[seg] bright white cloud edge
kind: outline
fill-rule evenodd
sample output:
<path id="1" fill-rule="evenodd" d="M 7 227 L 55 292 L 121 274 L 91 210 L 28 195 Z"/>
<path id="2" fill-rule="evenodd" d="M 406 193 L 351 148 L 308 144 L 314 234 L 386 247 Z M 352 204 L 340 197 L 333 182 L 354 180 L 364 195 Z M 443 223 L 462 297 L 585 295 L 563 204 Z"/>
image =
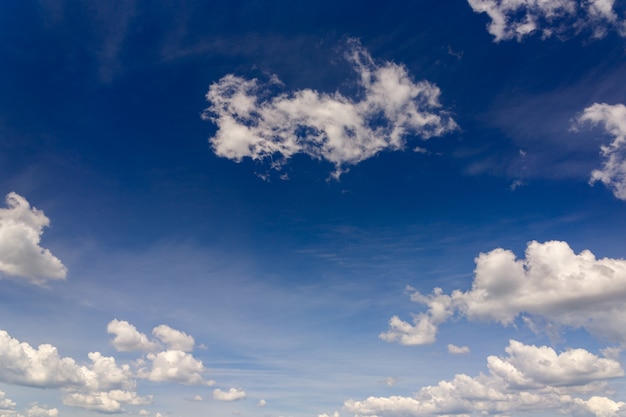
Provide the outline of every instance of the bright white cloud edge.
<path id="1" fill-rule="evenodd" d="M 3 275 L 21 278 L 38 285 L 43 285 L 52 280 L 62 280 L 66 278 L 67 269 L 58 258 L 53 255 L 48 249 L 42 248 L 39 244 L 45 227 L 50 226 L 50 220 L 42 211 L 30 206 L 29 202 L 23 197 L 14 192 L 10 192 L 6 197 L 7 208 L 0 208 L 0 279 Z"/>
<path id="2" fill-rule="evenodd" d="M 520 41 L 525 37 L 539 32 L 543 39 L 555 36 L 560 37 L 578 33 L 582 31 L 590 31 L 593 38 L 602 38 L 611 30 L 616 30 L 620 36 L 626 36 L 626 20 L 618 16 L 614 9 L 614 0 L 514 0 L 468 0 L 469 5 L 477 13 L 486 13 L 491 20 L 487 27 L 488 32 L 493 35 L 495 42 L 514 39 Z"/>
<path id="3" fill-rule="evenodd" d="M 615 401 L 603 395 L 607 390 L 606 380 L 623 376 L 624 372 L 619 363 L 612 359 L 599 357 L 583 349 L 572 349 L 559 353 L 546 346 L 538 347 L 511 340 L 506 350 L 507 356 L 488 356 L 487 361 L 488 373 L 473 377 L 458 373 L 451 381 L 441 381 L 437 385 L 423 387 L 412 397 L 393 396 L 389 397 L 370 397 L 362 401 L 347 400 L 344 404 L 344 409 L 357 416 L 371 416 L 388 417 L 438 415 L 508 415 L 519 412 L 544 412 L 553 410 L 568 414 L 610 417 L 621 415 L 626 410 L 624 402 Z"/>
<path id="4" fill-rule="evenodd" d="M 337 178 L 350 167 L 385 150 L 394 151 L 404 149 L 407 137 L 413 135 L 426 139 L 455 130 L 457 125 L 447 112 L 439 110 L 440 89 L 427 81 L 414 82 L 405 67 L 391 62 L 376 63 L 357 40 L 350 40 L 346 58 L 357 74 L 361 97 L 358 101 L 345 96 L 338 91 L 330 94 L 307 89 L 270 96 L 266 92 L 282 84 L 275 76 L 268 85 L 262 85 L 257 79 L 248 80 L 230 73 L 211 85 L 206 97 L 210 105 L 203 113 L 203 118 L 217 124 L 217 133 L 209 140 L 217 156 L 239 161 L 246 157 L 256 160 L 270 160 L 273 168 L 280 169 L 285 162 L 295 154 L 305 154 L 313 158 L 331 162 L 336 167 L 333 176 Z"/>
<path id="5" fill-rule="evenodd" d="M 584 329 L 600 339 L 626 344 L 626 261 L 622 259 L 603 258 L 598 260 L 588 249 L 576 254 L 566 242 L 552 241 L 541 243 L 534 241 L 528 244 L 524 259 L 517 259 L 512 251 L 499 248 L 479 255 L 475 260 L 476 264 L 472 286 L 469 291 L 455 290 L 449 295 L 437 288 L 428 296 L 410 288 L 412 300 L 427 307 L 427 311 L 414 315 L 412 324 L 394 316 L 389 322 L 390 329 L 380 335 L 381 339 L 406 345 L 416 345 L 429 344 L 435 341 L 439 325 L 454 317 L 463 317 L 471 321 L 494 321 L 506 326 L 514 324 L 519 316 L 533 331 L 550 333 L 561 328 Z"/>
<path id="6" fill-rule="evenodd" d="M 611 105 L 604 103 L 596 103 L 584 109 L 581 115 L 576 119 L 574 128 L 586 124 L 602 127 L 606 133 L 613 137 L 612 142 L 607 145 L 602 145 L 600 149 L 604 160 L 602 168 L 594 170 L 591 174 L 590 183 L 593 184 L 598 181 L 602 182 L 606 186 L 611 189 L 615 197 L 621 200 L 626 200 L 626 106 L 622 104 Z"/>

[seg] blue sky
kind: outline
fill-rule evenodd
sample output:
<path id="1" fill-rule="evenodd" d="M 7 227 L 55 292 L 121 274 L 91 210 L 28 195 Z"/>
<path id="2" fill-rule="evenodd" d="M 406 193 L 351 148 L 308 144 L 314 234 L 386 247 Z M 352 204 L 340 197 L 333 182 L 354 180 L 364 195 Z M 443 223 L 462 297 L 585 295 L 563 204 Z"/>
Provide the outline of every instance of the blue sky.
<path id="1" fill-rule="evenodd" d="M 67 417 L 112 414 L 159 417 L 250 416 L 272 417 L 541 416 L 625 416 L 626 268 L 624 236 L 626 221 L 626 5 L 622 0 L 521 0 L 397 1 L 386 5 L 351 1 L 318 2 L 194 1 L 183 2 L 30 0 L 0 4 L 0 303 L 0 417 Z"/>

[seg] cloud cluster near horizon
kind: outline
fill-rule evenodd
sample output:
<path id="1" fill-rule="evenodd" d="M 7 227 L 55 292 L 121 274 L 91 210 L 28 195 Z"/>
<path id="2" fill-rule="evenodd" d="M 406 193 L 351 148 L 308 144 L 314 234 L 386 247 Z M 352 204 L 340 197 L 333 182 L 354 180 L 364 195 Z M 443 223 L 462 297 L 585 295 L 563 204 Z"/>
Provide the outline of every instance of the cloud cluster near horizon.
<path id="1" fill-rule="evenodd" d="M 50 280 L 62 280 L 66 278 L 67 269 L 58 258 L 53 255 L 48 249 L 43 248 L 39 245 L 44 228 L 50 226 L 50 219 L 45 216 L 44 212 L 30 206 L 29 202 L 23 197 L 14 192 L 10 192 L 6 197 L 7 208 L 0 208 L 0 279 L 3 275 L 22 278 L 36 285 L 43 285 Z"/>
<path id="2" fill-rule="evenodd" d="M 10 336 L 6 331 L 0 329 L 0 381 L 8 384 L 39 388 L 58 389 L 63 391 L 63 404 L 69 406 L 107 413 L 123 413 L 125 405 L 146 405 L 152 403 L 153 395 L 140 395 L 137 391 L 138 380 L 146 380 L 159 383 L 176 383 L 186 385 L 209 386 L 214 385 L 215 381 L 205 379 L 206 369 L 201 361 L 192 356 L 191 352 L 195 342 L 192 336 L 165 325 L 159 325 L 152 330 L 157 340 L 151 340 L 128 322 L 114 319 L 107 326 L 107 332 L 116 335 L 111 344 L 119 351 L 139 351 L 144 355 L 131 363 L 118 364 L 114 357 L 107 357 L 98 352 L 90 352 L 88 356 L 90 363 L 82 366 L 72 358 L 61 356 L 56 347 L 49 344 L 43 344 L 35 348 Z M 16 404 L 0 392 L 0 412 L 5 408 L 14 412 Z M 225 393 L 236 399 L 246 398 L 243 391 Z"/>
<path id="3" fill-rule="evenodd" d="M 517 259 L 512 251 L 499 248 L 477 256 L 472 288 L 468 291 L 456 290 L 447 295 L 438 287 L 429 295 L 425 295 L 409 287 L 412 300 L 427 307 L 427 311 L 414 315 L 413 323 L 409 323 L 394 315 L 389 322 L 389 330 L 379 335 L 381 339 L 406 345 L 420 345 L 434 343 L 439 325 L 456 316 L 472 321 L 486 321 L 497 322 L 505 326 L 512 325 L 519 317 L 535 332 L 545 332 L 552 336 L 562 328 L 584 329 L 598 338 L 626 345 L 626 260 L 606 258 L 598 259 L 587 249 L 576 255 L 566 242 L 556 241 L 541 243 L 534 241 L 528 244 L 524 259 Z"/>
<path id="4" fill-rule="evenodd" d="M 333 176 L 337 178 L 350 167 L 385 150 L 403 150 L 408 136 L 420 136 L 423 140 L 458 129 L 457 125 L 447 112 L 440 110 L 440 88 L 427 81 L 414 82 L 405 67 L 392 62 L 377 63 L 357 40 L 351 40 L 345 56 L 358 76 L 360 95 L 358 101 L 339 92 L 327 93 L 306 89 L 271 96 L 267 91 L 281 84 L 275 76 L 267 86 L 254 79 L 249 80 L 235 75 L 227 75 L 211 85 L 206 97 L 210 104 L 201 117 L 214 123 L 219 127 L 210 142 L 216 155 L 238 161 L 246 157 L 256 160 L 271 160 L 273 168 L 280 169 L 285 162 L 295 154 L 305 154 L 315 159 L 328 161 L 336 167 Z"/>
<path id="5" fill-rule="evenodd" d="M 610 417 L 620 415 L 626 410 L 626 404 L 604 396 L 607 380 L 623 376 L 624 372 L 617 360 L 599 357 L 583 349 L 571 349 L 558 353 L 550 347 L 527 345 L 512 339 L 506 349 L 507 356 L 488 356 L 487 361 L 488 373 L 473 377 L 458 373 L 451 381 L 441 381 L 437 385 L 423 387 L 412 397 L 393 396 L 389 397 L 370 397 L 362 401 L 347 400 L 343 408 L 357 416 L 377 416 L 382 417 L 436 415 L 472 415 L 476 413 L 492 415 L 504 415 L 521 410 L 540 412 L 551 410 L 578 415 L 592 415 L 598 417 Z"/>
<path id="6" fill-rule="evenodd" d="M 614 0 L 590 0 L 586 1 L 574 0 L 468 0 L 469 5 L 477 13 L 486 13 L 491 20 L 487 27 L 489 33 L 494 36 L 494 42 L 515 39 L 519 42 L 525 37 L 537 32 L 541 34 L 542 38 L 548 38 L 552 36 L 562 36 L 587 30 L 591 31 L 593 38 L 600 38 L 605 37 L 609 30 L 614 29 L 622 36 L 626 36 L 626 20 L 618 16 L 614 9 Z"/>

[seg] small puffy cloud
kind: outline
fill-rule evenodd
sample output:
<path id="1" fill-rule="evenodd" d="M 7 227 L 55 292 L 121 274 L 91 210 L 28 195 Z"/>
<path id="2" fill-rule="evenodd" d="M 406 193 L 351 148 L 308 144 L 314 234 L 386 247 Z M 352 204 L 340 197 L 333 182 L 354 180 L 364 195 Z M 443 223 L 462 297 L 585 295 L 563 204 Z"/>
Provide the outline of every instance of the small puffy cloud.
<path id="1" fill-rule="evenodd" d="M 113 342 L 114 347 L 119 351 L 137 351 L 148 352 L 158 350 L 159 346 L 158 343 L 149 340 L 146 334 L 138 332 L 135 326 L 126 321 L 114 319 L 107 326 L 107 332 L 115 335 Z"/>
<path id="2" fill-rule="evenodd" d="M 328 413 L 319 414 L 318 417 L 339 417 L 340 415 L 338 411 L 336 411 L 332 414 L 326 414 Z"/>
<path id="3" fill-rule="evenodd" d="M 509 415 L 517 411 L 542 412 L 553 410 L 565 412 L 574 408 L 591 410 L 596 416 L 616 416 L 602 412 L 623 406 L 605 397 L 593 396 L 587 400 L 576 397 L 577 392 L 602 391 L 606 388 L 598 383 L 610 378 L 615 378 L 625 374 L 617 361 L 599 357 L 579 348 L 559 353 L 548 347 L 529 346 L 512 340 L 506 351 L 508 355 L 504 357 L 492 356 L 488 358 L 489 373 L 473 377 L 458 373 L 451 381 L 441 381 L 437 385 L 423 387 L 412 397 L 393 396 L 389 397 L 370 397 L 362 401 L 348 400 L 344 405 L 345 409 L 359 416 L 399 416 L 486 414 Z"/>
<path id="4" fill-rule="evenodd" d="M 563 327 L 581 328 L 598 337 L 626 344 L 626 260 L 606 258 L 598 259 L 587 249 L 576 255 L 566 242 L 554 241 L 540 243 L 533 241 L 528 244 L 525 259 L 517 259 L 513 252 L 500 248 L 478 255 L 472 288 L 468 291 L 456 290 L 449 295 L 443 294 L 439 288 L 427 296 L 415 291 L 410 299 L 428 307 L 428 311 L 417 316 L 415 325 L 403 322 L 397 325 L 392 318 L 390 331 L 380 336 L 384 340 L 408 344 L 432 343 L 438 326 L 456 314 L 470 320 L 493 321 L 510 326 L 520 315 L 535 332 Z"/>
<path id="5" fill-rule="evenodd" d="M 0 278 L 4 275 L 24 278 L 34 284 L 43 285 L 50 280 L 62 280 L 66 278 L 67 268 L 50 251 L 39 246 L 44 227 L 49 226 L 50 221 L 43 212 L 31 206 L 26 199 L 12 191 L 6 197 L 7 208 L 0 208 Z"/>
<path id="6" fill-rule="evenodd" d="M 15 408 L 16 404 L 15 402 L 5 396 L 7 394 L 2 391 L 0 391 L 0 411 L 3 410 L 10 410 Z"/>
<path id="7" fill-rule="evenodd" d="M 120 413 L 124 411 L 123 404 L 134 405 L 143 405 L 152 403 L 152 396 L 145 397 L 141 397 L 135 392 L 131 392 L 120 390 L 112 390 L 107 392 L 94 392 L 80 393 L 78 392 L 66 394 L 63 399 L 63 404 L 76 407 L 107 413 Z"/>
<path id="8" fill-rule="evenodd" d="M 586 411 L 597 417 L 612 417 L 620 415 L 621 416 L 626 409 L 626 403 L 620 401 L 616 402 L 606 397 L 594 396 L 585 401 L 578 398 L 575 401 L 573 409 L 577 408 L 583 411 Z"/>
<path id="9" fill-rule="evenodd" d="M 614 9 L 614 0 L 518 0 L 514 1 L 500 0 L 468 0 L 469 5 L 477 13 L 486 13 L 491 20 L 487 27 L 496 42 L 513 39 L 520 41 L 527 36 L 539 32 L 544 39 L 553 36 L 565 36 L 583 31 L 591 31 L 593 37 L 598 38 L 604 37 L 610 29 L 615 29 L 622 36 L 626 36 L 626 22 L 618 17 Z"/>
<path id="10" fill-rule="evenodd" d="M 57 408 L 51 408 L 41 407 L 35 403 L 34 405 L 30 406 L 26 411 L 28 417 L 59 417 L 59 412 Z"/>
<path id="11" fill-rule="evenodd" d="M 168 350 L 153 354 L 148 354 L 147 358 L 152 362 L 152 366 L 150 370 L 143 369 L 137 375 L 142 378 L 157 382 L 175 382 L 187 385 L 213 385 L 215 381 L 205 381 L 202 375 L 206 370 L 201 361 L 195 358 L 190 354 L 182 351 L 174 350 Z"/>
<path id="12" fill-rule="evenodd" d="M 178 350 L 185 352 L 192 352 L 195 342 L 194 338 L 181 331 L 172 328 L 166 325 L 159 325 L 153 329 L 152 334 L 162 342 L 167 345 L 169 349 Z"/>
<path id="13" fill-rule="evenodd" d="M 261 399 L 257 404 L 257 407 L 265 407 L 266 405 L 266 401 L 265 399 Z"/>
<path id="14" fill-rule="evenodd" d="M 210 105 L 203 113 L 203 118 L 216 124 L 218 128 L 215 136 L 209 139 L 214 151 L 219 156 L 239 161 L 246 157 L 256 160 L 271 160 L 273 168 L 279 169 L 294 154 L 305 154 L 315 159 L 330 161 L 336 168 L 333 175 L 337 178 L 350 167 L 385 150 L 393 151 L 404 149 L 407 136 L 419 136 L 425 139 L 435 136 L 440 136 L 457 128 L 456 122 L 445 112 L 440 110 L 438 87 L 426 81 L 415 82 L 404 66 L 390 62 L 376 63 L 358 41 L 352 40 L 345 56 L 357 74 L 361 100 L 355 100 L 337 92 L 330 94 L 308 89 L 268 96 L 267 92 L 281 83 L 274 77 L 272 86 L 261 85 L 256 79 L 249 80 L 233 75 L 228 75 L 211 85 L 206 97 Z"/>
<path id="15" fill-rule="evenodd" d="M 191 398 L 191 401 L 203 401 L 203 397 L 199 395 L 195 395 L 195 396 Z"/>
<path id="16" fill-rule="evenodd" d="M 470 352 L 470 351 L 469 347 L 465 346 L 457 346 L 453 344 L 448 344 L 447 347 L 449 353 L 452 354 L 458 355 L 462 354 L 466 354 Z"/>
<path id="17" fill-rule="evenodd" d="M 229 402 L 234 401 L 241 400 L 246 398 L 246 394 L 243 390 L 235 388 L 231 388 L 227 391 L 223 391 L 218 388 L 213 391 L 213 399 L 220 401 Z"/>
<path id="18" fill-rule="evenodd" d="M 590 180 L 591 184 L 600 181 L 613 191 L 614 196 L 621 200 L 626 200 L 626 106 L 622 104 L 611 105 L 604 103 L 596 103 L 586 108 L 576 121 L 578 125 L 585 124 L 589 124 L 595 126 L 600 126 L 614 139 L 610 144 L 601 146 L 601 153 L 604 158 L 602 169 L 593 170 Z"/>

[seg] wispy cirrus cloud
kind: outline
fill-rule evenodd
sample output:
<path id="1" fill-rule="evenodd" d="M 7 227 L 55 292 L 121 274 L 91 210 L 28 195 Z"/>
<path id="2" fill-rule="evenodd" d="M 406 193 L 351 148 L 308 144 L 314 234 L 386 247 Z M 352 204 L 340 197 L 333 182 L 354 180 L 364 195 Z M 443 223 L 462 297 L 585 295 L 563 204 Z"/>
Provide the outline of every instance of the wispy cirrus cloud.
<path id="1" fill-rule="evenodd" d="M 469 291 L 455 290 L 449 295 L 437 288 L 428 296 L 410 288 L 412 300 L 427 307 L 427 311 L 414 316 L 413 323 L 408 323 L 395 316 L 389 321 L 390 329 L 380 335 L 381 339 L 406 345 L 417 345 L 434 343 L 439 326 L 456 315 L 472 321 L 491 321 L 511 326 L 519 316 L 535 332 L 549 332 L 559 327 L 583 328 L 596 337 L 626 344 L 626 260 L 606 258 L 598 259 L 588 249 L 576 254 L 566 242 L 556 241 L 541 243 L 533 241 L 528 244 L 525 259 L 516 259 L 514 252 L 500 248 L 477 256 L 472 287 Z"/>
<path id="2" fill-rule="evenodd" d="M 58 258 L 53 255 L 49 250 L 41 247 L 40 242 L 44 227 L 50 226 L 50 221 L 41 210 L 30 206 L 29 202 L 23 197 L 12 191 L 6 197 L 7 208 L 0 208 L 0 278 L 4 275 L 19 277 L 37 285 L 43 285 L 52 280 L 65 280 L 67 273 L 67 269 Z"/>
<path id="3" fill-rule="evenodd" d="M 599 181 L 606 185 L 613 193 L 615 197 L 621 200 L 626 200 L 626 106 L 622 104 L 611 105 L 604 103 L 596 103 L 586 108 L 577 119 L 575 127 L 580 125 L 589 124 L 593 126 L 600 126 L 604 129 L 606 133 L 613 137 L 613 141 L 610 144 L 601 146 L 601 153 L 604 159 L 602 168 L 592 171 L 590 182 L 592 184 Z"/>
<path id="4" fill-rule="evenodd" d="M 473 377 L 463 374 L 456 374 L 452 380 L 442 381 L 437 385 L 423 387 L 412 397 L 393 396 L 389 397 L 370 397 L 362 401 L 347 400 L 343 408 L 358 416 L 381 416 L 385 417 L 435 415 L 472 415 L 476 413 L 495 415 L 507 414 L 519 411 L 542 411 L 553 410 L 568 413 L 581 413 L 598 417 L 618 416 L 617 412 L 625 409 L 626 405 L 604 396 L 607 380 L 623 376 L 624 372 L 618 361 L 597 356 L 583 349 L 572 349 L 559 353 L 547 346 L 526 345 L 512 339 L 506 349 L 507 356 L 488 356 L 487 361 L 488 373 Z"/>
<path id="5" fill-rule="evenodd" d="M 493 35 L 495 42 L 514 39 L 520 41 L 525 37 L 539 32 L 543 38 L 573 34 L 586 30 L 591 31 L 593 37 L 598 38 L 604 37 L 609 30 L 615 29 L 622 36 L 626 36 L 626 20 L 618 16 L 614 9 L 614 0 L 520 0 L 516 1 L 504 0 L 468 0 L 469 4 L 476 13 L 487 13 L 491 20 L 487 27 L 489 33 Z"/>
<path id="6" fill-rule="evenodd" d="M 255 79 L 250 80 L 230 74 L 211 85 L 206 97 L 210 104 L 201 117 L 210 120 L 218 126 L 216 134 L 209 140 L 216 155 L 238 161 L 246 157 L 256 160 L 270 160 L 273 168 L 279 169 L 295 154 L 305 154 L 315 159 L 330 161 L 335 167 L 333 176 L 337 178 L 350 167 L 385 150 L 393 151 L 404 149 L 408 136 L 419 136 L 423 139 L 439 136 L 458 128 L 448 112 L 441 110 L 439 101 L 440 89 L 428 81 L 414 82 L 406 67 L 392 62 L 377 63 L 357 40 L 351 40 L 345 56 L 358 76 L 359 99 L 348 97 L 339 92 L 325 93 L 307 89 L 273 95 L 266 92 L 282 83 L 275 77 L 266 86 Z"/>

